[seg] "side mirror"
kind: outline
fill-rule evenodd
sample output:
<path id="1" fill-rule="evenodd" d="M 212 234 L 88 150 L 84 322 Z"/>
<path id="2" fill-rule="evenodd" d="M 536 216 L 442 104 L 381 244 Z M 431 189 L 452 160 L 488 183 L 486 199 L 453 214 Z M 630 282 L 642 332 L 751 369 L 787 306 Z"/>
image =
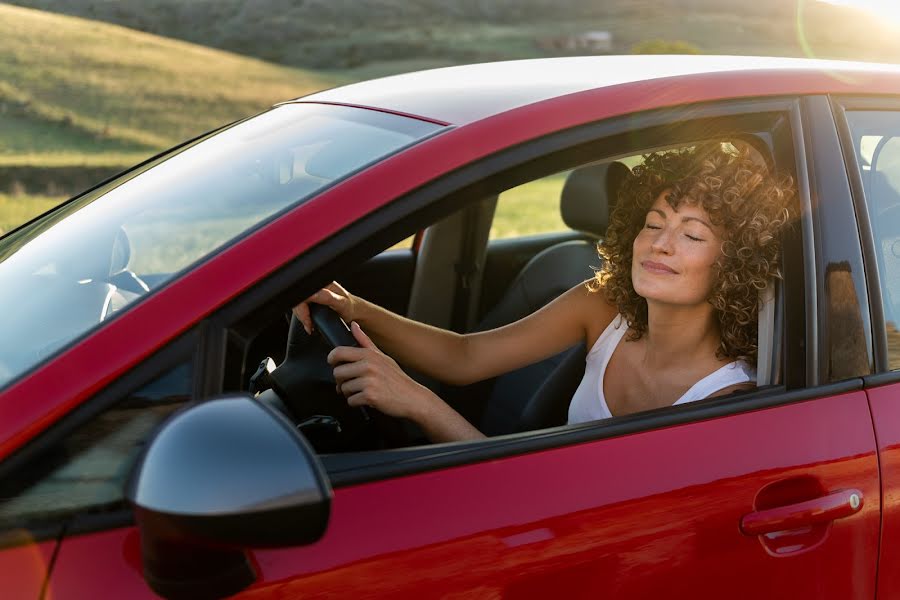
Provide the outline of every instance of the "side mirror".
<path id="1" fill-rule="evenodd" d="M 134 509 L 136 521 L 140 531 L 145 580 L 155 592 L 166 598 L 215 598 L 234 594 L 256 580 L 244 550 L 250 548 L 310 544 L 323 536 L 329 517 L 332 491 L 320 463 L 305 440 L 284 417 L 246 395 L 234 395 L 193 405 L 175 414 L 155 435 L 137 464 L 126 486 L 126 497 Z"/>

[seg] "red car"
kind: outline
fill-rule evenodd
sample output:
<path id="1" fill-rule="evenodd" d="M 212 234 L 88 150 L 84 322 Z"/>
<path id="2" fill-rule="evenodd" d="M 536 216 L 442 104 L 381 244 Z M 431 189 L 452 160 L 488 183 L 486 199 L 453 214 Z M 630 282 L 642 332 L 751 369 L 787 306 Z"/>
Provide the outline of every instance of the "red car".
<path id="1" fill-rule="evenodd" d="M 768 598 L 893 598 L 900 591 L 900 343 L 900 69 L 883 65 L 780 59 L 669 56 L 553 59 L 454 67 L 355 84 L 295 100 L 185 143 L 71 200 L 0 238 L 0 531 L 0 589 L 4 598 L 296 597 L 479 598 L 613 597 Z M 754 391 L 569 427 L 564 413 L 585 364 L 579 348 L 503 377 L 459 389 L 425 381 L 491 437 L 483 441 L 430 445 L 407 423 L 349 408 L 336 394 L 324 357 L 330 344 L 290 322 L 290 307 L 330 280 L 409 317 L 461 331 L 490 328 L 524 316 L 591 274 L 618 178 L 648 151 L 689 146 L 713 138 L 738 146 L 797 181 L 800 219 L 783 239 L 783 279 L 761 296 L 758 383 Z M 558 211 L 562 219 L 548 223 L 528 215 Z M 335 324 L 325 312 L 319 330 Z"/>

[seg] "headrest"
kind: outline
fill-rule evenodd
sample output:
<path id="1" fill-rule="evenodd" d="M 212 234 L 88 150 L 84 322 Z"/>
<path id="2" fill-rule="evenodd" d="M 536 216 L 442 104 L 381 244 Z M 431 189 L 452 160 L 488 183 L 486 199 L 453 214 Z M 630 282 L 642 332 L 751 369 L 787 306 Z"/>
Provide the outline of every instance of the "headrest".
<path id="1" fill-rule="evenodd" d="M 630 171 L 625 164 L 615 161 L 608 163 L 589 165 L 573 170 L 567 178 L 562 191 L 560 207 L 562 218 L 566 225 L 572 229 L 600 237 L 604 237 L 609 223 L 609 216 L 616 201 L 616 194 L 621 184 Z"/>

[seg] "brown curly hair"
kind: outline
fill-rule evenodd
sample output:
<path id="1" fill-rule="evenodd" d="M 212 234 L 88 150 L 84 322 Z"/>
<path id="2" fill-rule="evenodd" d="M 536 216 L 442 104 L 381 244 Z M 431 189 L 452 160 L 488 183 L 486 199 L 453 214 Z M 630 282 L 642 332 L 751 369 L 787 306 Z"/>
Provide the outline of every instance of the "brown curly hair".
<path id="1" fill-rule="evenodd" d="M 730 143 L 716 142 L 680 150 L 658 152 L 645 155 L 643 160 L 622 183 L 606 237 L 597 247 L 604 263 L 588 286 L 593 291 L 603 291 L 608 301 L 617 307 L 630 327 L 629 340 L 639 339 L 647 330 L 647 301 L 635 292 L 631 278 L 634 239 L 644 226 L 646 214 L 660 194 L 669 189 L 666 200 L 673 209 L 684 203 L 703 207 L 713 224 L 722 226 L 722 252 L 714 267 L 713 286 L 707 301 L 715 308 L 721 339 L 717 357 L 755 363 L 758 349 L 757 328 L 760 292 L 771 278 L 779 277 L 779 231 L 792 220 L 794 190 L 791 176 L 773 176 L 766 167 L 751 160 L 748 151 L 738 152 Z"/>

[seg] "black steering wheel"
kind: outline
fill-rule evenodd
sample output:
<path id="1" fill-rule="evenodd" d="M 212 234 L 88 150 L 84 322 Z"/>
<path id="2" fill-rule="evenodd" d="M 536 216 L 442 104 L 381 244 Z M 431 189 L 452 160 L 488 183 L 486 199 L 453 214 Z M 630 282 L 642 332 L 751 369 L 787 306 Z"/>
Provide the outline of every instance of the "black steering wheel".
<path id="1" fill-rule="evenodd" d="M 307 334 L 296 316 L 292 316 L 289 332 L 285 360 L 268 374 L 273 390 L 287 407 L 293 419 L 318 451 L 325 452 L 367 450 L 408 445 L 403 423 L 381 413 L 372 407 L 350 408 L 343 395 L 337 392 L 331 366 L 324 360 L 332 348 L 339 346 L 360 347 L 348 327 L 334 310 L 323 305 L 310 304 L 310 313 L 316 331 L 311 335 Z"/>

